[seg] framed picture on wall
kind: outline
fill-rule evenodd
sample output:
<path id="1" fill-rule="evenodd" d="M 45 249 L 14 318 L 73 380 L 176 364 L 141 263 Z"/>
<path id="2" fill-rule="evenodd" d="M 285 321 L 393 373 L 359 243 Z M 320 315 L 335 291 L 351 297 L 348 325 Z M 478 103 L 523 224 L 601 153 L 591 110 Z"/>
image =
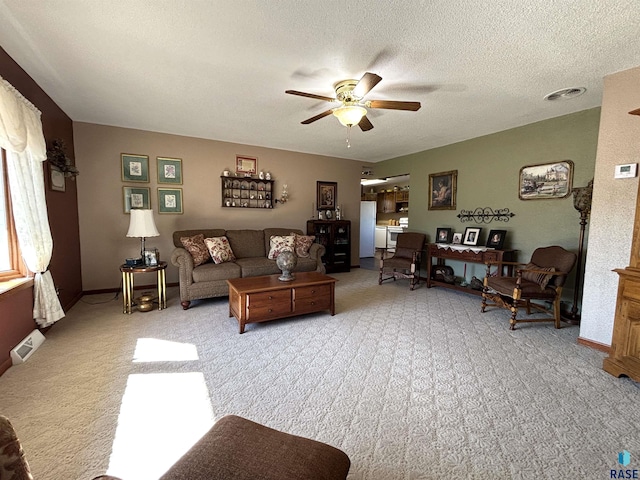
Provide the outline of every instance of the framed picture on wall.
<path id="1" fill-rule="evenodd" d="M 574 164 L 570 159 L 558 162 L 525 166 L 520 169 L 518 193 L 521 200 L 561 199 L 570 195 L 572 190 L 572 180 Z"/>
<path id="2" fill-rule="evenodd" d="M 123 195 L 124 213 L 130 213 L 131 209 L 147 209 L 151 208 L 150 199 L 150 188 L 146 187 L 133 187 L 125 186 L 123 189 Z"/>
<path id="3" fill-rule="evenodd" d="M 182 175 L 182 160 L 178 158 L 157 157 L 158 183 L 169 184 L 183 184 Z"/>
<path id="4" fill-rule="evenodd" d="M 149 156 L 133 154 L 121 154 L 122 172 L 122 181 L 129 182 L 140 182 L 149 183 Z"/>
<path id="5" fill-rule="evenodd" d="M 248 174 L 252 175 L 257 173 L 257 158 L 244 156 L 236 155 L 236 172 L 240 174 Z"/>
<path id="6" fill-rule="evenodd" d="M 158 188 L 158 212 L 161 214 L 183 214 L 183 205 L 182 188 Z"/>
<path id="7" fill-rule="evenodd" d="M 457 171 L 443 172 L 429 175 L 429 189 L 430 193 L 429 197 L 428 210 L 454 210 L 456 207 L 457 172 Z"/>
<path id="8" fill-rule="evenodd" d="M 50 186 L 51 190 L 55 191 L 64 192 L 66 191 L 66 182 L 64 172 L 60 171 L 56 166 L 50 165 Z"/>
<path id="9" fill-rule="evenodd" d="M 337 182 L 317 181 L 317 210 L 335 210 L 337 203 Z"/>

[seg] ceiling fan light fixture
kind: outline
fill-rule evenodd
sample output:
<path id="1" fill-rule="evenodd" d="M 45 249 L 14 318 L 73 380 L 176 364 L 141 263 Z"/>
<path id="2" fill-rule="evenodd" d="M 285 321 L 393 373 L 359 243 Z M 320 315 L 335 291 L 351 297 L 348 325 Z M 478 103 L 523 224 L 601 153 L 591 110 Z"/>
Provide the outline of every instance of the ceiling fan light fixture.
<path id="1" fill-rule="evenodd" d="M 333 110 L 333 114 L 340 122 L 343 126 L 349 127 L 354 125 L 358 125 L 363 117 L 367 114 L 367 110 L 363 107 L 354 105 L 347 105 L 340 107 Z"/>

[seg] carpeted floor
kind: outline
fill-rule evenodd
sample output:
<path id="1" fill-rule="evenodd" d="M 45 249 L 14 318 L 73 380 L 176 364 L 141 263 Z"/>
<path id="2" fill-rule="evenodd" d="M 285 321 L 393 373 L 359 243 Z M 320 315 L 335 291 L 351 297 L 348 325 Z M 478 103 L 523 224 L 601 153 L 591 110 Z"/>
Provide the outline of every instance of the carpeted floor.
<path id="1" fill-rule="evenodd" d="M 411 479 L 610 478 L 609 470 L 618 468 L 617 453 L 626 449 L 637 468 L 640 451 L 640 387 L 635 382 L 610 376 L 601 369 L 603 353 L 576 344 L 579 328 L 570 326 L 555 331 L 552 324 L 525 324 L 509 332 L 507 311 L 495 310 L 479 314 L 480 298 L 439 288 L 409 291 L 406 280 L 377 285 L 377 272 L 362 268 L 336 275 L 336 315 L 320 314 L 247 326 L 246 334 L 239 335 L 236 320 L 228 317 L 227 298 L 201 301 L 185 312 L 180 307 L 176 289 L 170 289 L 168 310 L 123 315 L 121 300 L 109 301 L 110 295 L 85 296 L 47 335 L 47 340 L 25 364 L 10 368 L 0 379 L 0 413 L 9 417 L 17 428 L 36 480 L 88 479 L 105 472 L 130 480 L 157 479 L 217 418 L 232 413 L 295 434 L 327 442 L 344 450 L 352 460 L 350 479 Z"/>

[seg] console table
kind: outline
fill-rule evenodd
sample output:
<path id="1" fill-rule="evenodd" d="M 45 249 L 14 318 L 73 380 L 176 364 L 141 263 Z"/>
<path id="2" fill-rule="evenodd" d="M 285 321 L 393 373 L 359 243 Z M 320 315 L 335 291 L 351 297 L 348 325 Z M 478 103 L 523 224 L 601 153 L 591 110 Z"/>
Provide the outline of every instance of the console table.
<path id="1" fill-rule="evenodd" d="M 498 263 L 497 275 L 502 276 L 506 267 L 508 277 L 513 275 L 513 265 L 499 265 L 503 262 L 515 262 L 516 250 L 499 250 L 482 247 L 476 247 L 461 245 L 438 244 L 432 243 L 427 245 L 427 288 L 434 286 L 440 286 L 479 295 L 483 292 L 476 290 L 457 284 L 453 284 L 433 279 L 431 274 L 434 258 L 439 266 L 445 265 L 445 259 L 456 260 L 462 262 L 484 264 L 489 263 Z"/>

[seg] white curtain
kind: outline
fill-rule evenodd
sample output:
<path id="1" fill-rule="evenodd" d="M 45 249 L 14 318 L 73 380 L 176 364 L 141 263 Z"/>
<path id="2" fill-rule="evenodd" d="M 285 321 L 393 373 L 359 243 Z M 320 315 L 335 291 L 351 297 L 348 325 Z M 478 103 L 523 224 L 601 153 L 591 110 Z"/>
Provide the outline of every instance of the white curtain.
<path id="1" fill-rule="evenodd" d="M 9 183 L 11 194 L 12 208 L 20 248 L 26 265 L 34 274 L 34 300 L 33 317 L 40 327 L 50 326 L 65 315 L 58 299 L 52 277 L 48 269 L 53 249 L 53 243 L 47 215 L 42 162 L 46 159 L 46 145 L 42 129 L 40 111 L 20 94 L 20 93 L 0 76 L 0 147 L 6 150 Z"/>

